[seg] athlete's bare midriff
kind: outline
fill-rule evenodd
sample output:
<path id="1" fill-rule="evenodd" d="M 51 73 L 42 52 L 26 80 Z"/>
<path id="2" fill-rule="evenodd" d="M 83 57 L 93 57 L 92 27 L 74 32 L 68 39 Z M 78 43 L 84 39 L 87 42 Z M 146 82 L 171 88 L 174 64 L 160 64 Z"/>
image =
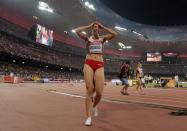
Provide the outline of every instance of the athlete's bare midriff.
<path id="1" fill-rule="evenodd" d="M 87 54 L 86 56 L 86 60 L 87 59 L 98 61 L 103 62 L 103 55 L 101 54 Z"/>

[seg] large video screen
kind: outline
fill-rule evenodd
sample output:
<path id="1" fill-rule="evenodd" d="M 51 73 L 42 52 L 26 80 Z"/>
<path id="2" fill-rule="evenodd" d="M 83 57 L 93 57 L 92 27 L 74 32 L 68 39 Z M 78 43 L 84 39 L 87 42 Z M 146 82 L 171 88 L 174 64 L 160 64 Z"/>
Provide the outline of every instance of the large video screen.
<path id="1" fill-rule="evenodd" d="M 154 62 L 158 62 L 162 60 L 162 58 L 161 53 L 147 53 L 147 61 Z"/>
<path id="2" fill-rule="evenodd" d="M 45 27 L 38 24 L 36 26 L 36 42 L 39 43 L 49 46 L 52 46 L 53 42 L 53 31 L 48 29 Z"/>
<path id="3" fill-rule="evenodd" d="M 164 52 L 162 56 L 163 56 L 162 59 L 162 60 L 166 61 L 173 62 L 175 63 L 177 60 L 178 54 L 177 53 L 173 53 L 169 52 L 171 53 Z"/>

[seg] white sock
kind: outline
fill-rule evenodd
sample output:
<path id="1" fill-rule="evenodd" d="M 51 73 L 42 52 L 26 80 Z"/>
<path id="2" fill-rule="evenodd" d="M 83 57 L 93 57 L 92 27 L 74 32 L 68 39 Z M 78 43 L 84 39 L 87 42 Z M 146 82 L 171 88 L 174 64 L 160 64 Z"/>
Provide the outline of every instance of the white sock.
<path id="1" fill-rule="evenodd" d="M 98 110 L 95 106 L 93 109 L 93 116 L 97 117 L 98 115 Z"/>

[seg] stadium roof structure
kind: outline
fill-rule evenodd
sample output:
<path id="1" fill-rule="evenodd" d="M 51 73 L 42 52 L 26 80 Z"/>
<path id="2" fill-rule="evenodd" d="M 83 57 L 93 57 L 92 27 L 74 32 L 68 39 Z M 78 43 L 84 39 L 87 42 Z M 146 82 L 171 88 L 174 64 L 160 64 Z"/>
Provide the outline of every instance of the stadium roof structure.
<path id="1" fill-rule="evenodd" d="M 33 23 L 38 23 L 43 25 L 63 36 L 68 35 L 78 40 L 80 44 L 85 43 L 80 40 L 77 37 L 72 31 L 77 26 L 86 25 L 92 22 L 97 20 L 114 29 L 118 32 L 118 36 L 114 39 L 106 44 L 105 49 L 112 49 L 121 52 L 146 54 L 144 53 L 148 52 L 165 52 L 182 53 L 186 53 L 187 45 L 187 25 L 162 26 L 148 25 L 135 21 L 129 19 L 122 15 L 110 5 L 113 4 L 110 0 L 106 1 L 106 0 L 60 0 L 41 0 L 48 4 L 53 11 L 49 12 L 39 9 L 38 5 L 40 1 L 38 0 L 5 0 L 0 2 L 1 13 L 10 12 L 14 15 L 20 16 L 29 21 Z M 123 43 L 125 47 L 130 46 L 133 48 L 121 48 L 118 43 Z M 124 4 L 128 5 L 128 1 Z M 119 6 L 119 8 L 123 8 L 123 6 Z M 133 5 L 137 6 L 136 3 Z M 120 5 L 120 0 L 118 1 Z"/>

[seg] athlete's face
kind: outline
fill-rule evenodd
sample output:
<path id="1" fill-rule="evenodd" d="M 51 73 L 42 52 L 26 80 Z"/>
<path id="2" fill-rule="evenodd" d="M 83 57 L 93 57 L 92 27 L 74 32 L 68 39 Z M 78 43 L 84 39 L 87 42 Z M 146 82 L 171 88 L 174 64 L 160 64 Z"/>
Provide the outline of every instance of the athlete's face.
<path id="1" fill-rule="evenodd" d="M 143 65 L 139 63 L 138 66 L 139 67 L 141 68 L 142 66 Z"/>
<path id="2" fill-rule="evenodd" d="M 94 24 L 92 28 L 92 35 L 93 35 L 98 37 L 99 35 L 99 25 L 95 24 Z"/>

